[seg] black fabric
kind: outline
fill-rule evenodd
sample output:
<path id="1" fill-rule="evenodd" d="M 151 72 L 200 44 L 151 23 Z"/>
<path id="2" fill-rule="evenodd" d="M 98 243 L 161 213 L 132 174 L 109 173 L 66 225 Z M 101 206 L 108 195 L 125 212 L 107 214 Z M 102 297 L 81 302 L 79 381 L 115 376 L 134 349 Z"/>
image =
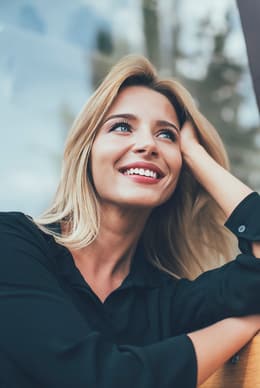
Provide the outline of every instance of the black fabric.
<path id="1" fill-rule="evenodd" d="M 0 382 L 4 388 L 25 388 L 37 387 L 59 388 L 74 387 L 113 388 L 122 387 L 149 388 L 196 387 L 197 371 L 196 357 L 192 343 L 186 333 L 208 325 L 226 317 L 260 312 L 258 297 L 260 290 L 260 261 L 253 257 L 250 250 L 243 252 L 233 261 L 218 269 L 206 272 L 193 281 L 185 279 L 177 280 L 151 266 L 145 259 L 140 249 L 136 252 L 129 274 L 118 289 L 111 293 L 103 304 L 96 296 L 79 272 L 69 251 L 56 243 L 53 238 L 39 230 L 29 217 L 19 212 L 1 212 L 0 217 L 0 242 L 1 246 L 0 269 Z M 247 224 L 247 232 L 242 238 L 247 241 L 254 241 L 259 234 L 260 196 L 255 193 L 244 200 L 235 210 L 226 225 L 235 232 L 239 226 Z"/>
<path id="2" fill-rule="evenodd" d="M 229 218 L 225 224 L 225 226 L 231 230 L 239 239 L 239 247 L 242 253 L 252 253 L 251 241 L 260 241 L 260 207 L 259 194 L 255 192 L 249 194 L 245 200 L 236 208 L 234 210 Z"/>

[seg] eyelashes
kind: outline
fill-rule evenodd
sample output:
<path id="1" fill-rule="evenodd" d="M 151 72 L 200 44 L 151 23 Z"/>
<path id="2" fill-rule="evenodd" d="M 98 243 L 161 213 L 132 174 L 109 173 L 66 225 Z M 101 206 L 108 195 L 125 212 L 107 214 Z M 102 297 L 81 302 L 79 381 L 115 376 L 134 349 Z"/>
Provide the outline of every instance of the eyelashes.
<path id="1" fill-rule="evenodd" d="M 112 124 L 109 128 L 109 132 L 127 133 L 131 133 L 134 130 L 129 122 L 122 120 Z M 178 135 L 175 130 L 170 129 L 166 128 L 168 129 L 161 129 L 156 133 L 156 137 L 164 139 L 168 139 L 172 141 L 172 142 L 176 142 L 178 139 Z"/>
<path id="2" fill-rule="evenodd" d="M 131 124 L 126 121 L 120 121 L 111 125 L 109 129 L 109 132 L 113 131 L 120 132 L 130 132 L 131 130 Z"/>
<path id="3" fill-rule="evenodd" d="M 172 140 L 174 143 L 177 139 L 177 136 L 175 132 L 175 131 L 167 129 L 165 129 L 160 131 L 158 136 L 160 136 L 160 137 Z M 161 136 L 162 135 L 164 136 Z"/>

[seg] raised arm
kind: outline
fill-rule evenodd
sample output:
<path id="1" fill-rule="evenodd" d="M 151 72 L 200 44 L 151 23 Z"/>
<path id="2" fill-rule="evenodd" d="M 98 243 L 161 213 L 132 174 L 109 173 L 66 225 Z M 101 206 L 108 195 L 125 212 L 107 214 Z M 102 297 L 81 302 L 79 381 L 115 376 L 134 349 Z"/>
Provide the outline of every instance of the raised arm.
<path id="1" fill-rule="evenodd" d="M 197 180 L 218 204 L 228 218 L 243 200 L 249 196 L 253 191 L 246 185 L 221 166 L 213 159 L 199 142 L 194 128 L 191 122 L 187 121 L 184 125 L 181 131 L 181 148 L 184 160 L 189 169 Z M 234 353 L 246 343 L 259 329 L 259 324 L 260 320 L 259 315 L 253 315 L 240 318 L 228 318 L 220 321 L 204 329 L 193 332 L 189 335 L 193 343 L 196 350 L 198 365 L 198 385 L 203 382 Z M 237 273 L 240 271 L 239 264 L 233 263 L 230 266 L 231 271 L 225 271 L 225 267 L 219 270 L 211 271 L 201 277 L 194 284 L 190 283 L 188 287 L 181 287 L 184 298 L 186 288 L 186 299 L 188 303 L 191 299 L 190 291 L 197 286 L 200 290 L 204 289 L 204 293 L 208 294 L 201 303 L 205 302 L 208 307 L 208 314 L 203 313 L 204 317 L 201 320 L 204 324 L 217 319 L 217 314 L 214 314 L 214 300 L 212 292 L 217 285 L 220 290 L 215 289 L 216 300 L 220 301 L 216 305 L 217 311 L 221 302 L 221 294 L 226 292 L 227 300 L 232 300 L 236 302 L 234 308 L 234 315 L 246 313 L 246 309 L 253 311 L 255 303 L 253 299 L 251 303 L 245 298 L 241 297 L 241 304 L 239 307 L 239 291 L 236 299 L 233 295 L 230 299 L 230 292 L 234 294 L 239 288 L 236 284 Z M 258 268 L 255 268 L 256 274 L 254 280 L 251 276 L 252 282 L 252 289 L 250 292 L 250 286 L 246 288 L 245 293 L 249 295 L 256 289 L 260 289 L 260 282 L 256 280 Z M 255 256 L 260 258 L 260 241 L 252 241 L 252 252 Z M 222 301 L 223 316 L 229 316 L 233 313 Z M 250 283 L 250 273 L 251 269 L 249 264 L 248 271 L 244 270 L 247 283 Z M 241 274 L 243 279 L 243 271 L 241 268 Z M 255 311 L 260 310 L 255 307 Z M 210 356 L 214 352 L 214 357 Z M 211 287 L 210 280 L 212 278 Z"/>
<path id="2" fill-rule="evenodd" d="M 205 149 L 198 141 L 195 131 L 191 122 L 187 121 L 184 125 L 181 131 L 181 147 L 184 160 L 195 177 L 207 191 L 215 200 L 225 213 L 228 218 L 238 204 L 250 194 L 253 192 L 250 188 L 217 163 L 208 153 Z M 252 251 L 255 256 L 259 258 L 260 256 L 260 242 L 252 242 Z"/>

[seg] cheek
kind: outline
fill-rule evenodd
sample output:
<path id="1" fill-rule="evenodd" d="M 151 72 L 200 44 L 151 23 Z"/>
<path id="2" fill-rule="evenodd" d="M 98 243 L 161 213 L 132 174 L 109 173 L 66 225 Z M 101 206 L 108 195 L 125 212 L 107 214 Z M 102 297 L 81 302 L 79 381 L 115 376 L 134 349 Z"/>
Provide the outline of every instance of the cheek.
<path id="1" fill-rule="evenodd" d="M 121 158 L 124 149 L 119 142 L 113 141 L 113 139 L 101 137 L 95 140 L 93 144 L 90 156 L 90 169 L 94 185 L 102 185 L 102 183 L 111 178 L 115 172 L 116 166 L 117 161 Z"/>
<path id="2" fill-rule="evenodd" d="M 98 138 L 94 141 L 92 148 L 90 156 L 90 160 L 91 170 L 93 178 L 94 178 L 96 174 L 101 173 L 104 168 L 108 165 L 109 161 L 109 156 L 111 160 L 111 144 L 107 143 L 101 138 L 102 139 Z"/>
<path id="3" fill-rule="evenodd" d="M 176 160 L 178 164 L 180 167 L 181 168 L 183 160 L 182 155 L 180 149 L 178 149 L 178 152 L 176 154 Z"/>
<path id="4" fill-rule="evenodd" d="M 95 186 L 99 185 L 100 176 L 102 176 L 102 165 L 103 165 L 102 161 L 103 157 L 102 152 L 102 147 L 100 150 L 99 143 L 96 139 L 92 147 L 89 162 L 89 166 L 88 171 L 90 171 L 91 178 L 95 188 L 98 188 Z"/>
<path id="5" fill-rule="evenodd" d="M 171 153 L 170 158 L 170 168 L 174 176 L 180 173 L 182 166 L 183 162 L 182 155 L 180 151 L 181 150 L 176 150 L 175 152 Z"/>
<path id="6" fill-rule="evenodd" d="M 129 146 L 129 142 L 127 138 L 122 136 L 122 137 L 117 138 L 109 135 L 102 136 L 98 137 L 97 137 L 93 144 L 91 153 L 91 157 L 93 160 L 93 162 L 97 161 L 106 160 L 110 161 L 114 159 L 117 159 L 120 155 L 124 153 Z"/>

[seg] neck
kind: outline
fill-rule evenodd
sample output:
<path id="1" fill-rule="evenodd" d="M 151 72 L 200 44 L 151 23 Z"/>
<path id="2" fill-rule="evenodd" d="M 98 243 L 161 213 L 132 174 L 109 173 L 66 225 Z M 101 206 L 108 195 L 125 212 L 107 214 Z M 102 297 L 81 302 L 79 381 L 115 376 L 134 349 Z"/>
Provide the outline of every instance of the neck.
<path id="1" fill-rule="evenodd" d="M 125 277 L 129 272 L 133 256 L 139 239 L 150 212 L 149 210 L 143 209 L 124 209 L 124 210 L 109 206 L 102 206 L 101 213 L 101 217 L 100 230 L 97 238 L 88 246 L 72 253 L 77 265 L 92 276 L 92 278 L 121 279 Z"/>

